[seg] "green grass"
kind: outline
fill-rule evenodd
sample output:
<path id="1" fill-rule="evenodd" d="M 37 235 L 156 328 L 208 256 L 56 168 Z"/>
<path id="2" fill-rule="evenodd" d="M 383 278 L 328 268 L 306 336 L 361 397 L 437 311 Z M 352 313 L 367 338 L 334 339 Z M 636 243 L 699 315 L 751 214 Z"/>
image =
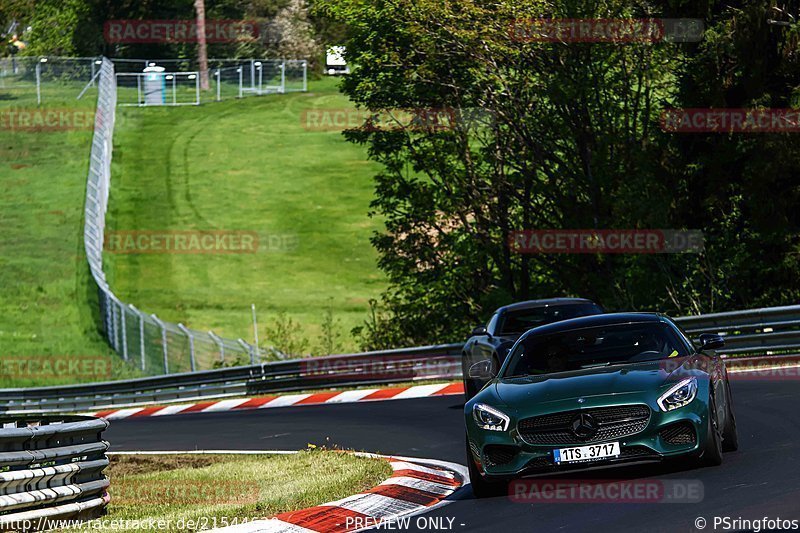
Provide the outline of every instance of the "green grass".
<path id="1" fill-rule="evenodd" d="M 391 475 L 391 466 L 385 461 L 329 451 L 308 451 L 289 455 L 212 455 L 112 456 L 109 468 L 111 502 L 105 520 L 132 521 L 163 520 L 170 525 L 164 531 L 198 531 L 204 524 L 208 530 L 215 524 L 220 527 L 248 517 L 269 517 L 279 513 L 306 508 L 349 496 L 375 486 Z M 192 520 L 198 527 L 187 527 Z M 120 521 L 118 529 L 126 529 Z"/>
<path id="2" fill-rule="evenodd" d="M 64 383 L 86 378 L 68 373 L 44 376 L 28 370 L 9 370 L 8 362 L 16 367 L 25 362 L 40 359 L 62 361 L 73 356 L 108 356 L 112 352 L 97 332 L 89 299 L 96 298 L 92 291 L 82 243 L 84 197 L 91 135 L 90 128 L 73 131 L 11 131 L 7 123 L 0 124 L 0 232 L 0 365 L 0 387 Z M 75 100 L 76 92 L 47 88 L 44 109 L 74 110 L 93 114 L 96 92 L 79 101 Z M 35 90 L 6 90 L 0 87 L 0 114 L 13 108 L 29 110 L 37 108 Z M 112 377 L 134 375 L 114 355 Z"/>
<path id="3" fill-rule="evenodd" d="M 364 149 L 346 143 L 338 131 L 308 131 L 300 124 L 303 111 L 314 108 L 333 109 L 352 107 L 336 89 L 336 80 L 311 81 L 310 92 L 247 98 L 180 108 L 118 108 L 108 230 L 212 230 L 257 232 L 265 244 L 258 253 L 231 255 L 125 255 L 105 253 L 109 285 L 125 301 L 167 320 L 230 337 L 252 339 L 251 302 L 257 305 L 262 345 L 279 342 L 268 335 L 280 312 L 300 326 L 296 336 L 308 340 L 305 352 L 319 353 L 321 324 L 329 309 L 340 337 L 338 351 L 357 348 L 348 331 L 366 318 L 367 301 L 381 292 L 385 283 L 375 264 L 376 256 L 368 239 L 381 222 L 367 217 L 376 166 L 367 162 Z M 85 187 L 91 138 L 90 128 L 73 131 L 11 131 L 0 126 L 0 230 L 0 359 L 9 358 L 12 365 L 38 358 L 62 361 L 73 356 L 112 357 L 111 378 L 137 376 L 113 354 L 95 327 L 96 297 L 86 265 L 82 240 Z M 43 108 L 93 111 L 97 92 L 92 88 L 81 101 L 74 100 L 81 87 L 72 85 L 43 87 Z M 0 387 L 45 385 L 87 381 L 83 373 L 42 374 L 9 371 L 2 365 Z M 36 94 L 32 87 L 12 91 L 0 87 L 0 108 L 36 109 Z M 292 246 L 277 250 L 268 244 L 268 236 L 282 238 Z"/>
<path id="4" fill-rule="evenodd" d="M 183 108 L 119 108 L 116 134 L 108 230 L 115 231 L 148 230 L 160 232 L 195 230 L 249 231 L 259 234 L 262 245 L 256 254 L 105 254 L 109 281 L 119 297 L 166 320 L 204 331 L 210 329 L 225 337 L 253 339 L 250 304 L 257 304 L 262 344 L 279 342 L 268 334 L 280 312 L 301 326 L 298 336 L 308 340 L 308 351 L 317 352 L 325 309 L 330 309 L 341 337 L 340 350 L 356 349 L 348 331 L 367 317 L 368 299 L 378 296 L 385 285 L 368 238 L 381 222 L 367 217 L 376 167 L 367 161 L 364 149 L 348 144 L 338 131 L 307 131 L 300 120 L 307 109 L 350 108 L 349 102 L 335 89 L 336 80 L 327 79 L 310 83 L 310 92 L 256 97 Z M 290 246 L 269 246 L 269 235 Z"/>

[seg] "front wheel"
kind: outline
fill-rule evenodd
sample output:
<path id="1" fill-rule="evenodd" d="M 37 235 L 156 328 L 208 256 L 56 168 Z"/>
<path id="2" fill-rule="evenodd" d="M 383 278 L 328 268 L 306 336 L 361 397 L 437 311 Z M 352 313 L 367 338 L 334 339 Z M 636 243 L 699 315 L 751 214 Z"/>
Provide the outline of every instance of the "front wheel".
<path id="1" fill-rule="evenodd" d="M 504 495 L 508 489 L 507 483 L 490 481 L 485 480 L 481 475 L 478 469 L 469 445 L 469 440 L 466 438 L 466 457 L 471 485 L 475 498 L 479 499 Z"/>
<path id="2" fill-rule="evenodd" d="M 709 402 L 708 423 L 708 428 L 705 445 L 700 459 L 703 466 L 718 466 L 722 464 L 723 456 L 722 442 L 723 440 L 716 414 L 716 404 L 712 395 Z"/>
<path id="3" fill-rule="evenodd" d="M 729 383 L 726 381 L 727 410 L 726 423 L 722 433 L 722 442 L 723 450 L 727 452 L 737 451 L 739 446 L 738 441 L 738 433 L 735 415 L 733 409 L 731 392 Z"/>

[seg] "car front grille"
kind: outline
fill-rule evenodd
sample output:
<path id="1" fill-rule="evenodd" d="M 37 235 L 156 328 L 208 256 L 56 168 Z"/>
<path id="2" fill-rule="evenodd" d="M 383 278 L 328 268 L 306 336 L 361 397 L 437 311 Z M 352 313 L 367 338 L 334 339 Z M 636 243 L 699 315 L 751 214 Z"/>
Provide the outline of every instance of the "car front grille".
<path id="1" fill-rule="evenodd" d="M 488 466 L 500 466 L 510 463 L 516 457 L 519 450 L 516 446 L 498 445 L 488 445 L 484 447 L 484 460 Z"/>
<path id="2" fill-rule="evenodd" d="M 666 443 L 674 445 L 692 445 L 696 443 L 696 434 L 692 425 L 688 422 L 680 422 L 667 426 L 658 433 Z"/>
<path id="3" fill-rule="evenodd" d="M 518 425 L 520 436 L 527 443 L 537 445 L 584 444 L 626 437 L 643 431 L 649 422 L 651 413 L 647 405 L 627 405 L 560 412 L 521 420 Z M 583 420 L 596 430 L 586 432 L 576 431 L 574 426 L 584 415 Z"/>
<path id="4" fill-rule="evenodd" d="M 656 452 L 645 446 L 622 447 L 620 458 L 626 460 L 642 460 L 659 459 L 661 456 Z"/>

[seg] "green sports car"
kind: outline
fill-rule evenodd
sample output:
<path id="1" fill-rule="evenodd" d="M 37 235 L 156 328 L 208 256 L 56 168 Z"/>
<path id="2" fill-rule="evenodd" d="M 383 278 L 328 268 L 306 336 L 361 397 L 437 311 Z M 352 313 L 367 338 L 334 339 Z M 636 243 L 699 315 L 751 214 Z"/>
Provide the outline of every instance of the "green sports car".
<path id="1" fill-rule="evenodd" d="M 724 346 L 723 338 L 714 334 L 701 334 L 696 347 L 669 317 L 650 313 L 617 313 L 576 318 L 532 329 L 519 338 L 496 376 L 491 374 L 491 362 L 481 361 L 469 368 L 470 375 L 490 382 L 465 405 L 468 462 L 473 492 L 479 497 L 498 494 L 509 480 L 522 476 L 625 463 L 655 461 L 679 457 L 707 465 L 720 465 L 723 452 L 738 449 L 737 432 L 727 372 L 723 360 L 713 351 Z"/>

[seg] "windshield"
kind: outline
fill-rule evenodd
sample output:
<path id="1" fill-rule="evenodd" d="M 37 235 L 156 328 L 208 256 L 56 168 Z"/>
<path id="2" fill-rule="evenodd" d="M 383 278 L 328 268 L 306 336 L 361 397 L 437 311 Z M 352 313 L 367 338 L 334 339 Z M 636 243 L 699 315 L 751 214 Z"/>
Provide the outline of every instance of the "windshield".
<path id="1" fill-rule="evenodd" d="M 577 317 L 603 313 L 597 305 L 590 303 L 564 305 L 548 306 L 510 311 L 504 313 L 499 326 L 499 335 L 520 335 L 528 330 L 542 325 Z"/>
<path id="2" fill-rule="evenodd" d="M 503 377 L 514 377 L 546 374 L 570 371 L 602 366 L 656 360 L 689 355 L 687 348 L 675 331 L 668 324 L 652 322 L 614 325 L 577 329 L 542 335 L 531 335 L 518 344 L 511 355 Z"/>

